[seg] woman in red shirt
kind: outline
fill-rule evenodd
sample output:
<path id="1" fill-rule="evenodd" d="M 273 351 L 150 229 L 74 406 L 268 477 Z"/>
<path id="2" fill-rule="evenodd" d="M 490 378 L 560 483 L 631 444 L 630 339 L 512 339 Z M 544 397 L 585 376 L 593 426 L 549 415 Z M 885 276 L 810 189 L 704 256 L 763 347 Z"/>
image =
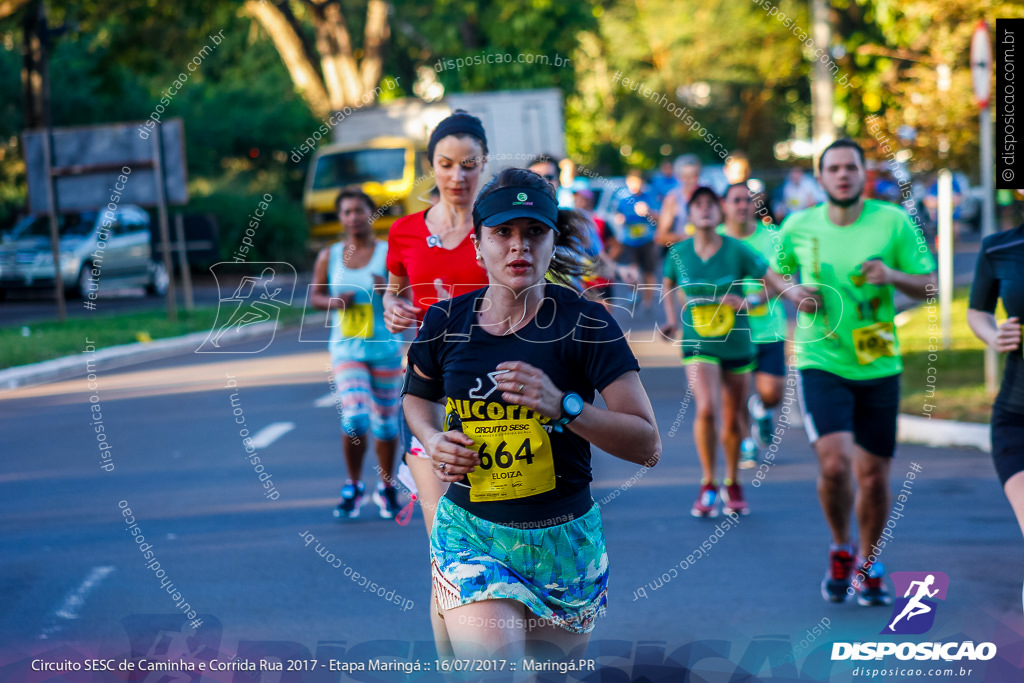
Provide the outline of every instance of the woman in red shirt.
<path id="1" fill-rule="evenodd" d="M 388 237 L 387 269 L 389 273 L 388 290 L 383 299 L 385 325 L 392 333 L 418 326 L 430 304 L 488 286 L 488 281 L 470 239 L 473 229 L 472 210 L 487 156 L 486 134 L 480 120 L 464 111 L 458 110 L 439 124 L 430 137 L 427 153 L 433 168 L 440 199 L 436 205 L 424 211 L 401 218 L 391 226 Z M 415 482 L 429 536 L 438 502 L 447 487 L 433 474 L 431 460 L 421 444 L 414 436 L 405 460 Z M 446 629 L 436 609 L 431 609 L 432 625 L 437 643 L 447 642 Z"/>

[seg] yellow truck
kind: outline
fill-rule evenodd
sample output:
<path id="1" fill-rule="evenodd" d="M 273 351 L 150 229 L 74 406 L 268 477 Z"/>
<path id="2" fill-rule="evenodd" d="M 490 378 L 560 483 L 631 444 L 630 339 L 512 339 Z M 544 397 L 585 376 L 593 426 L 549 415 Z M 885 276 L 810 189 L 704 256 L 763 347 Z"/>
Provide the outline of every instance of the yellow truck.
<path id="1" fill-rule="evenodd" d="M 433 174 L 425 154 L 430 131 L 454 110 L 461 109 L 480 117 L 489 136 L 489 159 L 484 180 L 507 166 L 524 166 L 532 156 L 542 153 L 564 156 L 565 144 L 561 92 L 556 88 L 535 90 L 453 94 L 438 102 L 407 99 L 358 110 L 341 120 L 332 130 L 333 143 L 320 147 L 312 157 L 307 173 L 303 202 L 309 228 L 309 247 L 315 251 L 339 238 L 340 228 L 334 205 L 338 192 L 346 186 L 359 186 L 378 203 L 374 226 L 378 236 L 385 238 L 392 223 L 399 217 L 424 210 L 430 206 L 429 195 L 435 184 Z"/>
<path id="2" fill-rule="evenodd" d="M 304 195 L 304 205 L 310 230 L 309 239 L 310 248 L 316 250 L 338 239 L 340 227 L 334 204 L 339 191 L 346 186 L 359 186 L 377 203 L 378 209 L 374 217 L 374 228 L 378 236 L 385 238 L 391 225 L 397 218 L 430 207 L 428 195 L 434 184 L 433 176 L 426 161 L 425 147 L 407 138 L 395 137 L 378 137 L 359 144 L 333 144 L 320 148 L 312 159 Z"/>

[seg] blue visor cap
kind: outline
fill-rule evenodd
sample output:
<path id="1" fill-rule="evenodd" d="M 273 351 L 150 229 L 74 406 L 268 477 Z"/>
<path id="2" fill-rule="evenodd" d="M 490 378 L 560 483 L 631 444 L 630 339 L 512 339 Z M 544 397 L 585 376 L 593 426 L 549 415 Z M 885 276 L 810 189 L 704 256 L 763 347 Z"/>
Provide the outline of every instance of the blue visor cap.
<path id="1" fill-rule="evenodd" d="M 558 207 L 555 201 L 544 191 L 533 188 L 506 187 L 496 191 L 479 200 L 474 207 L 473 216 L 475 226 L 495 226 L 516 218 L 533 218 L 557 232 Z"/>

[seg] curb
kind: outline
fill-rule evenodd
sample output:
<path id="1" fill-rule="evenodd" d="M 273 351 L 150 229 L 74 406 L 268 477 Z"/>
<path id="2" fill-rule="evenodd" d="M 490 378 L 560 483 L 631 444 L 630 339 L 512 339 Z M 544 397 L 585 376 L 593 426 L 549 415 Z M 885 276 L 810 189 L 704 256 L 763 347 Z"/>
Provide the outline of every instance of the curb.
<path id="1" fill-rule="evenodd" d="M 100 370 L 105 371 L 143 362 L 163 359 L 197 349 L 210 334 L 209 330 L 148 342 L 140 342 L 104 348 L 91 353 L 89 371 Z M 84 352 L 76 355 L 0 370 L 0 390 L 10 390 L 22 387 L 69 379 L 86 373 L 86 361 Z M 273 334 L 278 322 L 264 322 L 241 328 L 233 333 L 233 341 Z"/>
<path id="2" fill-rule="evenodd" d="M 939 447 L 971 447 L 987 453 L 991 453 L 990 426 L 983 424 L 934 419 L 914 415 L 900 414 L 898 418 L 898 441 L 902 443 L 911 443 Z"/>

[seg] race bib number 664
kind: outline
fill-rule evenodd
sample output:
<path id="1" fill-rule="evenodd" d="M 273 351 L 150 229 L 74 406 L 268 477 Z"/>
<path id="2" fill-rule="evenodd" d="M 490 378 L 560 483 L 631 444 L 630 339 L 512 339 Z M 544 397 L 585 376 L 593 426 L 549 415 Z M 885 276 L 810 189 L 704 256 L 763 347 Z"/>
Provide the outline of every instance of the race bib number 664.
<path id="1" fill-rule="evenodd" d="M 481 465 L 467 475 L 471 486 L 470 497 L 471 502 L 479 502 L 515 499 L 540 494 L 554 489 L 556 485 L 552 450 L 549 436 L 537 420 L 495 420 L 463 421 L 462 431 L 475 442 Z"/>

